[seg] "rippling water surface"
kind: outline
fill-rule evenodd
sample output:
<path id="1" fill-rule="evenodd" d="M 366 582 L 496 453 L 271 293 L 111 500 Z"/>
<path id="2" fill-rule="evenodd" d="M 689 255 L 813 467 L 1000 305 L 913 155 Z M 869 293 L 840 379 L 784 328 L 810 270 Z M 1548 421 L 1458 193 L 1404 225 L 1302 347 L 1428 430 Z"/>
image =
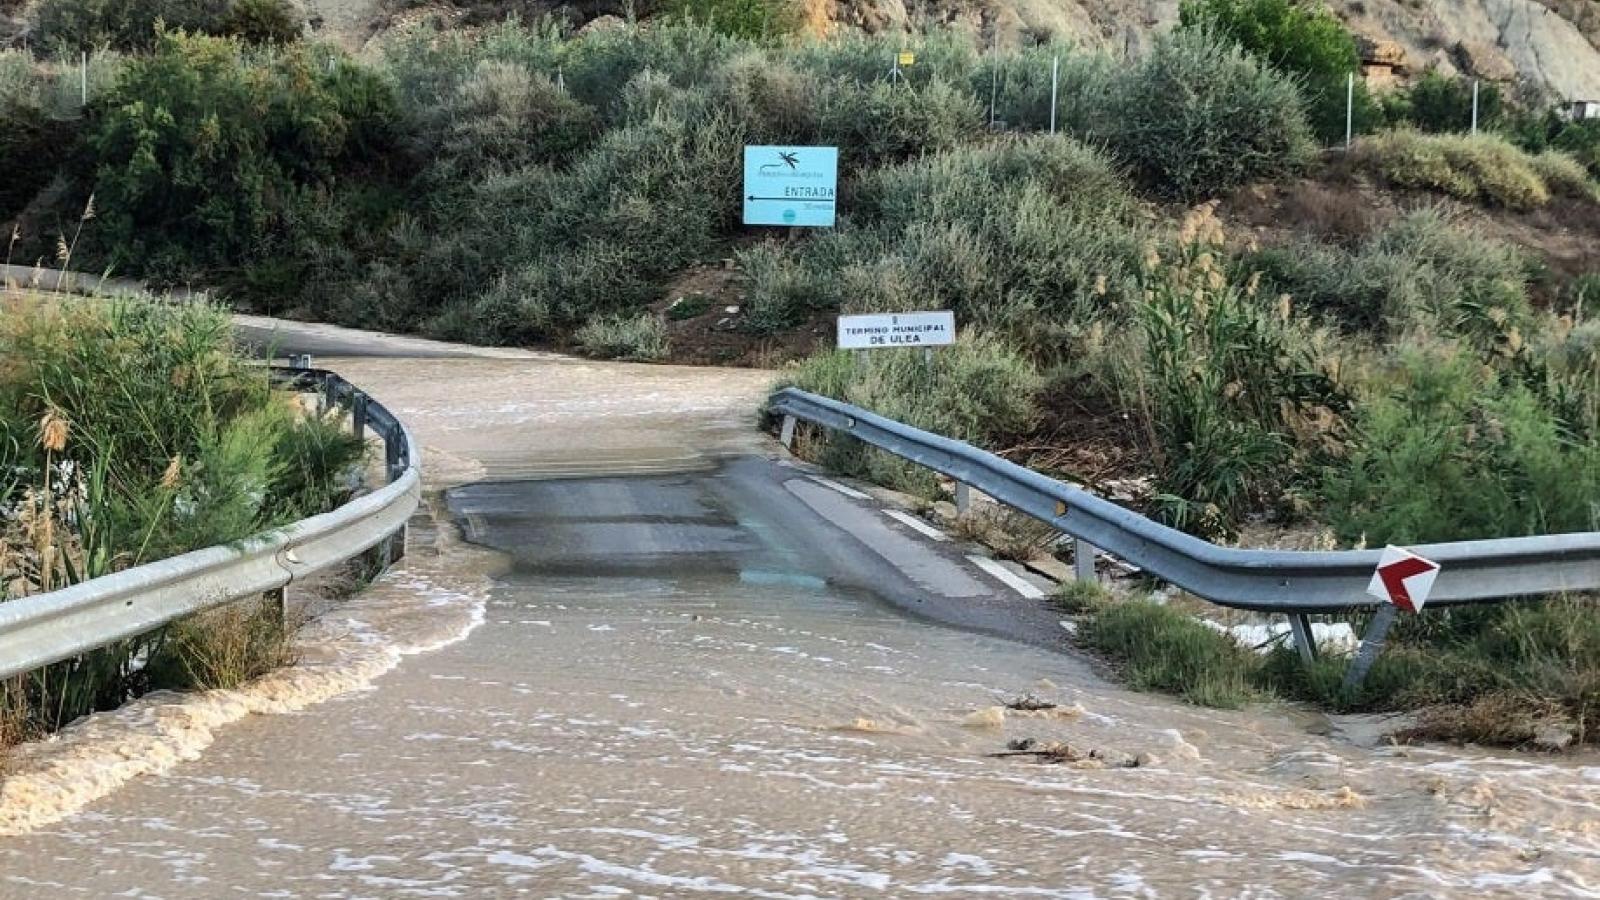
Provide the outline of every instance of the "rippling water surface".
<path id="1" fill-rule="evenodd" d="M 172 758 L 79 812 L 0 840 L 0 895 L 22 897 L 465 897 L 762 896 L 1286 897 L 1592 896 L 1600 892 L 1600 763 L 1592 757 L 1550 757 L 1428 747 L 1364 749 L 1308 733 L 1304 715 L 1274 708 L 1215 713 L 1117 689 L 1067 653 L 918 621 L 827 575 L 825 562 L 799 560 L 816 578 L 745 578 L 716 551 L 652 571 L 561 572 L 525 559 L 512 567 L 444 540 L 325 621 L 308 646 L 310 671 L 367 660 L 366 674 L 299 704 L 280 684 L 275 708 L 253 695 L 206 699 L 245 706 L 212 722 L 190 701 L 157 698 L 79 740 L 81 757 L 39 751 L 38 792 L 89 780 L 82 761 L 141 760 L 157 744 Z M 486 474 L 460 460 L 518 459 L 507 433 L 457 430 L 459 406 L 412 400 L 407 415 L 468 478 Z M 583 423 L 532 440 L 549 466 L 580 466 Z M 1064 765 L 992 755 L 1023 739 L 1065 743 L 1088 758 Z M 367 363 L 402 399 L 421 396 L 429 371 Z M 682 468 L 694 435 L 662 442 L 652 469 Z M 141 730 L 198 735 L 191 744 L 117 743 Z M 1025 694 L 1056 706 L 1028 713 L 1003 708 Z M 543 526 L 523 522 L 517 539 L 533 547 Z M 600 434 L 595 441 L 626 457 L 627 442 Z M 517 383 L 498 368 L 484 384 Z M 508 404 L 486 387 L 477 402 Z M 446 646 L 401 660 L 401 651 Z"/>

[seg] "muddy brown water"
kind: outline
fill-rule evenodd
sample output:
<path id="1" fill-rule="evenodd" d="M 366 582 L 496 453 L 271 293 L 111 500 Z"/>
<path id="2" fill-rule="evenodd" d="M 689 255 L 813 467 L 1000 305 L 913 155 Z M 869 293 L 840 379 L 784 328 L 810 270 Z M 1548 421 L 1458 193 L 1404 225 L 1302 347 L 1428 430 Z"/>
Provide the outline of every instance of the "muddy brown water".
<path id="1" fill-rule="evenodd" d="M 450 495 L 450 515 L 495 554 L 457 542 L 443 525 L 419 528 L 408 564 L 308 634 L 306 671 L 257 691 L 155 700 L 28 751 L 1 796 L 0 896 L 288 897 L 945 896 L 1122 897 L 1278 897 L 1591 896 L 1600 891 L 1600 761 L 1435 747 L 1362 747 L 1309 732 L 1305 714 L 1272 707 L 1218 713 L 1119 689 L 1061 650 L 935 624 L 881 601 L 890 588 L 851 574 L 848 537 L 800 538 L 770 487 L 730 480 L 729 460 L 764 457 L 750 413 L 767 380 L 758 374 L 525 360 L 352 360 L 337 367 L 390 402 L 424 440 L 433 485 L 467 485 Z M 989 755 L 1027 737 L 1143 762 L 1133 769 L 1053 765 Z M 582 498 L 561 522 L 527 509 L 556 475 Z M 1027 693 L 1059 706 L 1024 714 L 1001 706 Z M 110 787 L 107 765 L 161 756 Z M 665 483 L 685 508 L 660 512 Z M 29 801 L 59 808 L 20 815 Z"/>

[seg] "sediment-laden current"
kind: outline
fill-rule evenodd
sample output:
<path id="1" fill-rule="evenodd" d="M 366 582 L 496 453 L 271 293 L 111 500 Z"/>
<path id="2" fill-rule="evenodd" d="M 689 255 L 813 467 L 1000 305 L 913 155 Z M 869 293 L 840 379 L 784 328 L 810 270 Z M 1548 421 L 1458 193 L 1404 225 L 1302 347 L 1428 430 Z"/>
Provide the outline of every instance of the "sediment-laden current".
<path id="1" fill-rule="evenodd" d="M 367 648 L 385 661 L 347 692 L 249 717 L 247 707 L 200 742 L 64 818 L 44 814 L 0 841 L 0 895 L 19 896 L 487 897 L 754 896 L 1284 897 L 1591 896 L 1600 891 L 1600 760 L 1427 746 L 1365 748 L 1310 732 L 1306 713 L 1273 707 L 1217 713 L 1119 689 L 1059 648 L 939 625 L 888 602 L 890 575 L 877 585 L 852 568 L 851 537 L 803 538 L 804 492 L 784 492 L 786 473 L 749 460 L 746 409 L 760 385 L 668 370 L 566 366 L 535 361 L 380 361 L 340 366 L 401 410 L 454 482 L 500 478 L 453 492 L 449 507 L 467 536 L 505 552 L 490 564 L 481 553 L 441 540 L 384 580 L 377 595 L 328 617 L 319 641 Z M 62 738 L 103 754 L 133 726 L 108 722 L 102 733 Z M 80 760 L 107 758 L 60 754 L 57 778 L 87 777 Z M 191 697 L 113 715 L 152 721 Z M 426 399 L 447 368 L 457 387 L 449 401 Z M 459 623 L 446 639 L 423 641 L 428 622 Z M 38 771 L 50 771 L 48 746 L 28 751 Z M 555 491 L 571 499 L 559 515 L 543 507 Z M 399 661 L 397 646 L 440 645 Z"/>

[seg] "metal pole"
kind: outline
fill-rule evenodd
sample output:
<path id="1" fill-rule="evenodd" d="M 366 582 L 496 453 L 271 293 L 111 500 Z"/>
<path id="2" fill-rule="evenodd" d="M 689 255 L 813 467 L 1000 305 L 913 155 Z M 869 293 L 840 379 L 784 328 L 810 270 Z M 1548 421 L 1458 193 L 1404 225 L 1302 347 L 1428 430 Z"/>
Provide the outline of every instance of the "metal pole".
<path id="1" fill-rule="evenodd" d="M 1396 616 L 1396 606 L 1386 603 L 1378 608 L 1365 633 L 1358 654 L 1351 664 L 1343 683 L 1345 690 L 1351 690 L 1359 686 L 1382 649 L 1389 630 Z"/>
<path id="2" fill-rule="evenodd" d="M 1074 539 L 1074 569 L 1076 580 L 1083 582 L 1097 582 L 1096 564 L 1097 549 L 1091 544 L 1081 539 Z"/>
<path id="3" fill-rule="evenodd" d="M 992 132 L 995 126 L 998 83 L 998 31 L 995 30 L 992 41 L 991 64 L 992 77 L 991 100 L 989 114 L 989 126 Z"/>
<path id="4" fill-rule="evenodd" d="M 1349 150 L 1353 141 L 1353 102 L 1355 75 L 1353 71 L 1348 75 L 1347 86 L 1347 109 L 1345 150 Z"/>
<path id="5" fill-rule="evenodd" d="M 970 511 L 971 505 L 970 487 L 966 483 L 958 481 L 955 486 L 955 505 L 959 514 L 964 514 Z"/>
<path id="6" fill-rule="evenodd" d="M 82 50 L 80 61 L 80 83 L 81 105 L 86 107 L 87 103 L 87 52 Z"/>
<path id="7" fill-rule="evenodd" d="M 1478 131 L 1479 111 L 1479 96 L 1480 82 L 1474 78 L 1473 85 L 1472 107 L 1471 126 L 1471 134 L 1476 135 Z"/>
<path id="8" fill-rule="evenodd" d="M 1059 55 L 1055 55 L 1052 60 L 1051 89 L 1050 124 L 1049 132 L 1052 136 L 1056 133 L 1057 121 L 1059 72 Z"/>
<path id="9" fill-rule="evenodd" d="M 780 444 L 787 449 L 792 447 L 797 421 L 793 415 L 786 415 L 783 420 L 780 432 Z"/>

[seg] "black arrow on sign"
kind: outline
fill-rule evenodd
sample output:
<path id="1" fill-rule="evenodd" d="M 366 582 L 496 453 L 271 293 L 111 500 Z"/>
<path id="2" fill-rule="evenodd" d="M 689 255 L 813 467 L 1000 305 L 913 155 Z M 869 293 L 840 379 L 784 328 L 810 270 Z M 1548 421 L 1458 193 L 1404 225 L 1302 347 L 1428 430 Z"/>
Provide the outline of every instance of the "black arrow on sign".
<path id="1" fill-rule="evenodd" d="M 834 203 L 833 199 L 794 198 L 790 197 L 765 197 L 747 196 L 747 201 L 777 201 L 796 202 L 819 203 Z"/>

